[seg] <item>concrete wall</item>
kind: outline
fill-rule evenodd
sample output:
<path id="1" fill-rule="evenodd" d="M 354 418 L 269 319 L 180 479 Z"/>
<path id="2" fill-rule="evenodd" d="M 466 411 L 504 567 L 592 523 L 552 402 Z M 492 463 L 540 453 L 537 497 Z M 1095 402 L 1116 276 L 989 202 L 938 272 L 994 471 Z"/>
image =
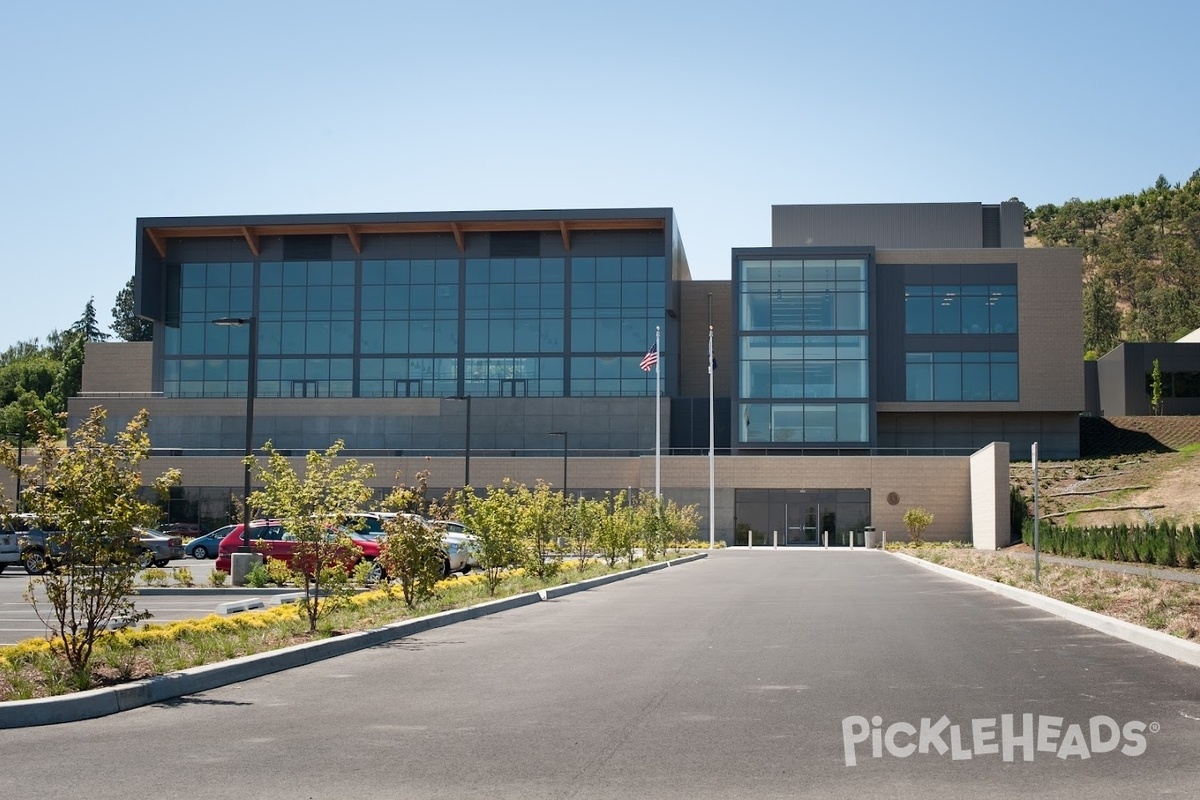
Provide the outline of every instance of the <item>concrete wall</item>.
<path id="1" fill-rule="evenodd" d="M 892 539 L 907 540 L 902 518 L 906 510 L 919 505 L 934 514 L 934 524 L 924 536 L 932 541 L 969 539 L 979 523 L 973 514 L 971 458 L 965 457 L 867 457 L 721 456 L 715 461 L 716 509 L 716 537 L 731 544 L 734 530 L 734 490 L 740 488 L 784 488 L 789 489 L 870 488 L 872 523 Z M 568 457 L 568 491 L 594 494 L 631 488 L 651 493 L 654 488 L 655 459 L 651 456 L 619 458 Z M 700 456 L 663 456 L 661 465 L 663 495 L 682 504 L 697 504 L 702 519 L 698 536 L 708 537 L 708 458 Z M 475 457 L 471 458 L 471 483 L 477 487 L 500 484 L 506 477 L 529 485 L 541 479 L 558 488 L 562 485 L 563 460 L 559 456 L 517 458 Z M 398 472 L 410 483 L 418 471 L 429 471 L 428 485 L 438 490 L 462 485 L 464 464 L 462 457 L 363 457 L 358 460 L 375 464 L 374 486 L 382 490 L 394 486 Z M 187 487 L 224 487 L 239 494 L 243 472 L 236 457 L 155 457 L 148 461 L 144 473 L 151 476 L 172 467 L 180 469 Z M 1007 482 L 1007 447 L 994 449 L 994 465 Z M 996 522 L 1007 532 L 1007 517 L 995 508 Z M 292 462 L 301 467 L 302 459 L 297 455 Z"/>
<path id="2" fill-rule="evenodd" d="M 458 455 L 466 443 L 466 402 L 438 398 L 262 398 L 255 402 L 254 440 L 257 445 L 269 439 L 280 449 L 323 449 L 340 437 L 349 449 L 367 451 L 417 451 Z M 570 451 L 602 451 L 634 455 L 654 451 L 654 398 L 475 398 L 471 405 L 471 444 L 473 452 L 504 451 L 509 455 L 532 451 L 559 451 L 562 441 L 548 436 L 551 431 L 568 431 Z M 228 398 L 98 397 L 73 398 L 68 405 L 73 426 L 92 405 L 102 404 L 109 410 L 109 430 L 119 429 L 142 408 L 149 410 L 152 446 L 176 450 L 244 450 L 246 399 Z M 661 428 L 665 448 L 670 421 L 670 398 L 661 401 Z"/>
<path id="3" fill-rule="evenodd" d="M 972 536 L 974 548 L 984 550 L 995 550 L 1008 545 L 1011 533 L 1010 529 L 1011 509 L 1009 495 L 1009 448 L 1007 442 L 998 442 L 987 446 L 970 457 Z"/>
<path id="4" fill-rule="evenodd" d="M 87 342 L 85 346 L 85 351 L 81 390 L 85 393 L 93 392 L 110 393 L 143 393 L 152 391 L 151 379 L 152 373 L 153 342 L 127 342 L 109 343 Z"/>

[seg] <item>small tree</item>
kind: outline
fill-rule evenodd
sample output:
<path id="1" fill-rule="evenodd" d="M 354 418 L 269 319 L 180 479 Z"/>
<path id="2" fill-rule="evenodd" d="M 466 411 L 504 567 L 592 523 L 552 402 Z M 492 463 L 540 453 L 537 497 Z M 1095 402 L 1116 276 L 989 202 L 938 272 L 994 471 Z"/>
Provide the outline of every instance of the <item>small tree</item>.
<path id="1" fill-rule="evenodd" d="M 584 498 L 580 496 L 575 505 L 569 507 L 566 522 L 572 532 L 572 547 L 577 563 L 577 568 L 581 571 L 585 569 L 588 560 L 592 553 L 593 542 L 604 519 L 608 513 L 607 508 L 602 501 Z"/>
<path id="2" fill-rule="evenodd" d="M 562 493 L 554 491 L 546 482 L 539 480 L 532 491 L 523 485 L 515 490 L 515 507 L 521 511 L 518 521 L 525 544 L 522 564 L 528 572 L 542 579 L 552 577 L 558 573 L 561 566 L 560 562 L 550 557 L 555 541 L 564 529 L 563 520 L 564 498 Z"/>
<path id="3" fill-rule="evenodd" d="M 638 526 L 635 509 L 627 504 L 627 493 L 623 490 L 614 495 L 605 494 L 604 507 L 612 509 L 601 518 L 595 538 L 596 545 L 609 567 L 614 567 L 619 559 L 624 557 L 631 561 L 636 541 Z"/>
<path id="4" fill-rule="evenodd" d="M 373 465 L 361 465 L 354 458 L 337 463 L 345 442 L 338 440 L 324 452 L 310 451 L 306 456 L 304 478 L 300 478 L 287 458 L 279 453 L 269 440 L 263 447 L 268 459 L 264 468 L 254 456 L 247 456 L 246 463 L 256 470 L 264 488 L 251 494 L 251 506 L 280 521 L 287 534 L 296 540 L 293 561 L 303 576 L 305 592 L 300 604 L 301 614 L 307 617 L 310 632 L 315 632 L 318 620 L 322 612 L 344 600 L 349 590 L 346 565 L 355 555 L 356 548 L 344 526 L 358 509 L 372 497 L 373 492 L 365 482 L 375 475 Z M 328 594 L 329 598 L 321 598 L 322 589 Z"/>
<path id="5" fill-rule="evenodd" d="M 440 534 L 411 513 L 408 509 L 424 507 L 428 473 L 420 472 L 416 487 L 410 487 L 400 482 L 383 502 L 383 508 L 398 510 L 400 514 L 382 523 L 386 534 L 381 547 L 380 560 L 388 577 L 400 584 L 405 603 L 411 609 L 418 600 L 433 596 L 436 583 L 440 579 L 443 556 Z"/>
<path id="6" fill-rule="evenodd" d="M 142 477 L 139 466 L 150 454 L 149 415 L 142 409 L 112 441 L 106 441 L 105 409 L 95 406 L 62 448 L 55 433 L 43 427 L 39 432 L 37 465 L 17 467 L 11 448 L 5 448 L 0 457 L 13 472 L 19 472 L 29 487 L 23 494 L 23 504 L 47 534 L 48 551 L 56 555 L 56 568 L 31 580 L 25 597 L 52 635 L 51 648 L 68 662 L 75 685 L 85 689 L 90 683 L 90 659 L 96 642 L 106 634 L 108 623 L 117 619 L 139 620 L 150 616 L 137 610 L 131 598 L 134 578 L 140 567 L 140 547 L 134 527 L 152 525 L 160 513 L 157 505 L 140 500 Z M 171 470 L 152 482 L 162 494 L 179 481 L 179 472 Z M 48 608 L 42 607 L 37 588 L 43 588 Z"/>
<path id="7" fill-rule="evenodd" d="M 912 543 L 918 545 L 922 543 L 922 534 L 932 523 L 934 518 L 932 513 L 920 507 L 915 507 L 907 510 L 904 515 L 903 519 L 905 526 L 909 533 Z"/>
<path id="8" fill-rule="evenodd" d="M 487 495 L 482 498 L 475 497 L 472 487 L 466 487 L 459 493 L 457 505 L 458 517 L 473 533 L 476 538 L 473 544 L 475 557 L 484 573 L 489 595 L 494 595 L 505 571 L 523 560 L 524 551 L 522 537 L 521 510 L 515 500 L 513 485 L 506 479 L 500 487 L 487 486 Z"/>
<path id="9" fill-rule="evenodd" d="M 1161 415 L 1163 391 L 1162 375 L 1158 359 L 1154 359 L 1152 363 L 1151 382 L 1151 410 L 1153 415 Z"/>

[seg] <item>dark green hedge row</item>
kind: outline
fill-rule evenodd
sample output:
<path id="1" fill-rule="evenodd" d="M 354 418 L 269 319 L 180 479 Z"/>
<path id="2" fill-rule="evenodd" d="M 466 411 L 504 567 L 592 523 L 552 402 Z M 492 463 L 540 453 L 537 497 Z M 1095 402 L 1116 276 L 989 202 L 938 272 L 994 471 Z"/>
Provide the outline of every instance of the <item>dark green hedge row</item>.
<path id="1" fill-rule="evenodd" d="M 1192 568 L 1200 564 L 1200 525 L 1178 525 L 1168 522 L 1144 526 L 1088 527 L 1060 526 L 1042 520 L 1039 527 L 1039 543 L 1041 551 L 1064 556 Z M 1022 539 L 1028 546 L 1033 546 L 1033 531 L 1032 520 L 1027 520 L 1022 529 Z"/>

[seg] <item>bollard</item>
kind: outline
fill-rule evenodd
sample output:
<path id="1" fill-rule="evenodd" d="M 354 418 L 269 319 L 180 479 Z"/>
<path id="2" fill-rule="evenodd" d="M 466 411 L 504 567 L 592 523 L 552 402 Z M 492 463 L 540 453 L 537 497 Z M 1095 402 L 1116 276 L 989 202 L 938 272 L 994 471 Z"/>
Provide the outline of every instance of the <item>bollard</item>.
<path id="1" fill-rule="evenodd" d="M 829 537 L 828 531 L 824 531 L 824 549 L 828 550 L 829 546 L 828 535 Z"/>
<path id="2" fill-rule="evenodd" d="M 748 528 L 748 549 L 753 549 L 753 530 Z"/>
<path id="3" fill-rule="evenodd" d="M 773 549 L 778 549 L 778 532 L 776 529 L 773 533 Z"/>
<path id="4" fill-rule="evenodd" d="M 886 535 L 886 530 L 885 530 L 883 531 L 882 532 L 882 547 L 885 551 L 886 549 L 887 542 Z"/>
<path id="5" fill-rule="evenodd" d="M 849 534 L 849 549 L 852 550 L 854 549 L 854 531 L 850 529 Z"/>

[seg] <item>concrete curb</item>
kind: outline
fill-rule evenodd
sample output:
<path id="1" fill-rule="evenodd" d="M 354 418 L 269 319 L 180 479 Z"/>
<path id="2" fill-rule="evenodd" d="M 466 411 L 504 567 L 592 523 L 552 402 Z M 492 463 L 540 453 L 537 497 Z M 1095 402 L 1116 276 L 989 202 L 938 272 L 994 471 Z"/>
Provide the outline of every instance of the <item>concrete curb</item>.
<path id="1" fill-rule="evenodd" d="M 346 654 L 447 625 L 478 618 L 608 584 L 707 556 L 702 553 L 668 562 L 662 562 L 576 583 L 513 596 L 362 631 L 166 674 L 141 681 L 66 695 L 0 703 L 0 729 L 30 727 L 92 719 L 201 692 Z"/>
<path id="2" fill-rule="evenodd" d="M 892 555 L 938 573 L 1001 595 L 1103 633 L 1200 668 L 1200 645 L 1157 631 L 1095 612 L 1031 591 L 1000 583 L 963 572 L 898 552 L 891 552 Z"/>

